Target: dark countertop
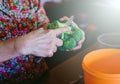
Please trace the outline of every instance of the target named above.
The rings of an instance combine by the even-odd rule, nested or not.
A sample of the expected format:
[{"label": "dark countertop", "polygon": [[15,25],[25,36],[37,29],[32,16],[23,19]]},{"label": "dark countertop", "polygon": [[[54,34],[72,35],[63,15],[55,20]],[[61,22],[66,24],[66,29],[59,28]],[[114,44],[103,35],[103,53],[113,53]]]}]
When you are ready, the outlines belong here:
[{"label": "dark countertop", "polygon": [[[42,77],[40,83],[37,83],[40,84],[42,83],[43,84],[84,84],[84,82],[82,76],[83,72],[81,64],[82,64],[82,60],[87,53],[93,50],[99,49],[99,47],[97,43],[95,44],[94,44],[79,52],[79,53],[72,57],[60,64],[49,71],[48,72],[48,73],[43,76],[43,79]],[[80,75],[81,77],[79,80]]]}]

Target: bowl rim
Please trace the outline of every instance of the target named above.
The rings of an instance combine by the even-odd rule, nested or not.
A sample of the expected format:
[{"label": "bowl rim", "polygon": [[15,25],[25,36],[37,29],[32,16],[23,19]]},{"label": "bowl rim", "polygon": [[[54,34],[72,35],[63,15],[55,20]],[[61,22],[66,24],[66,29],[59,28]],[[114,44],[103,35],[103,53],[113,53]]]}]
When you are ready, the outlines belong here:
[{"label": "bowl rim", "polygon": [[120,48],[120,45],[115,44],[117,45],[114,44],[114,45],[107,43],[106,43],[100,39],[103,38],[101,37],[112,35],[116,35],[120,36],[120,33],[116,32],[112,32],[114,33],[104,33],[100,34],[97,38],[97,41],[102,44],[109,47],[115,47],[113,48],[117,47],[115,48]]},{"label": "bowl rim", "polygon": [[[95,70],[95,69],[90,67],[88,64],[89,63],[88,60],[90,60],[89,58],[91,57],[91,60],[93,56],[97,55],[96,54],[96,53],[100,53],[104,51],[105,52],[109,54],[104,55],[108,57],[100,56],[99,55],[100,59],[108,58],[110,54],[109,51],[110,52],[112,52],[112,50],[114,54],[117,53],[118,54],[119,53],[120,55],[120,49],[111,48],[107,49],[108,48],[104,49],[100,49],[92,51],[85,55],[85,56],[82,62],[82,67],[84,72],[86,72],[91,75],[97,77],[104,79],[108,79],[106,78],[111,79],[115,79],[113,78],[118,79],[116,78],[120,79],[120,73],[113,73],[115,74],[111,73],[108,73],[97,70]],[[96,60],[96,57],[94,61],[93,59],[92,61],[94,64]],[[113,56],[113,55],[112,54],[112,56]],[[88,62],[88,63],[87,64],[87,62]]]}]

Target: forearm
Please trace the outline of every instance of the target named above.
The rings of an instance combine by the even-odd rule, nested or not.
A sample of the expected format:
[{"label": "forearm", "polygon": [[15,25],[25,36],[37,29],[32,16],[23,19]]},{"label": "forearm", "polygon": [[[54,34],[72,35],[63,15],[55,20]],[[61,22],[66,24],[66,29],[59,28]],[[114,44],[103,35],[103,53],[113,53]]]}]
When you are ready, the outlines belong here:
[{"label": "forearm", "polygon": [[20,56],[20,54],[16,51],[15,46],[15,39],[10,39],[12,40],[0,41],[0,62],[2,62],[11,58],[13,58],[17,56]]}]

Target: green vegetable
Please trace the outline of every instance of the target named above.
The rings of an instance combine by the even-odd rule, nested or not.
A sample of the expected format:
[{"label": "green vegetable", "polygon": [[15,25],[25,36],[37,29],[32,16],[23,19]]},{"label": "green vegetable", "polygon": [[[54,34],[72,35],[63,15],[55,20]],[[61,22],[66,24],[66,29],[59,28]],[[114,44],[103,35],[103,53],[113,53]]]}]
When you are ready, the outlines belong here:
[{"label": "green vegetable", "polygon": [[[71,31],[63,33],[58,37],[62,40],[63,40],[63,45],[57,49],[61,50],[70,50],[74,48],[75,46],[76,48],[77,42],[81,40],[83,36],[82,30],[81,29],[76,27],[75,25],[71,23],[72,24],[68,25],[69,26],[71,27]],[[51,23],[48,25],[48,29],[54,29],[67,26],[66,23],[59,22],[58,20],[56,21],[55,21]]]},{"label": "green vegetable", "polygon": [[55,29],[60,27],[64,27],[68,25],[64,23],[62,23],[57,20],[58,21],[55,21],[51,23],[48,25],[48,29]]},{"label": "green vegetable", "polygon": [[68,39],[63,42],[63,46],[61,47],[63,47],[67,50],[70,50],[75,47],[77,43],[76,42],[74,39],[75,38],[71,38],[69,39]]},{"label": "green vegetable", "polygon": [[77,28],[73,30],[74,34],[73,33],[73,37],[76,41],[80,41],[82,39],[83,35],[82,30],[79,29]]}]

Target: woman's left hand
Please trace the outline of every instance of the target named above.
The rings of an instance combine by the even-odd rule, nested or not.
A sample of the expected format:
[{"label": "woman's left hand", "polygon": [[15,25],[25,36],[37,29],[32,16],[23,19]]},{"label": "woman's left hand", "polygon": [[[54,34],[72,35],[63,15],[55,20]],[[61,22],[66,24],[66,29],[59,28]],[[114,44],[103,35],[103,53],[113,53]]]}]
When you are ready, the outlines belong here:
[{"label": "woman's left hand", "polygon": [[[83,33],[83,37],[82,40],[81,40],[78,42],[77,46],[71,50],[70,50],[71,51],[77,50],[80,49],[82,47],[82,45],[85,40],[85,34],[84,31],[81,32]],[[65,16],[59,19],[60,21],[66,21],[70,19],[67,16]],[[78,25],[76,24],[73,21],[74,25],[77,26],[79,28]],[[69,51],[69,50],[68,51]]]}]

